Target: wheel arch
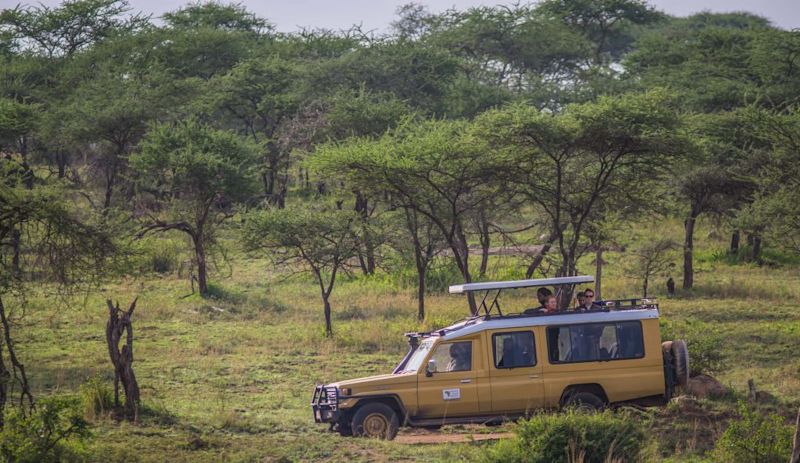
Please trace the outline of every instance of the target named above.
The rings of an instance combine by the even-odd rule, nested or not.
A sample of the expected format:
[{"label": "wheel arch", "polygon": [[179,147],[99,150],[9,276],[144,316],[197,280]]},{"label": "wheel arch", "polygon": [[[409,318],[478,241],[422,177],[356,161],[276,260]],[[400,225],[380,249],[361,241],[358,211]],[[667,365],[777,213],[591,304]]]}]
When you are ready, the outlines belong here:
[{"label": "wheel arch", "polygon": [[358,409],[369,403],[381,403],[390,407],[397,415],[400,421],[401,426],[405,425],[408,419],[408,415],[406,409],[398,395],[394,394],[384,394],[380,395],[368,396],[359,397],[355,405],[348,410],[347,414],[351,419]]},{"label": "wheel arch", "polygon": [[592,393],[602,400],[606,405],[610,404],[608,397],[602,385],[595,383],[584,383],[580,384],[572,384],[564,388],[558,404],[562,407],[568,399],[573,395],[580,392]]}]

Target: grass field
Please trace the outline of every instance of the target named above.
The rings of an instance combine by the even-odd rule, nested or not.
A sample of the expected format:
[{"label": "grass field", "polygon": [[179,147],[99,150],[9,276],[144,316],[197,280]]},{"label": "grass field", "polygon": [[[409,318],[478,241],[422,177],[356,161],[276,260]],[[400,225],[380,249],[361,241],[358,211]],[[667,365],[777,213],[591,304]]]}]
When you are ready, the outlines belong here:
[{"label": "grass field", "polygon": [[[334,339],[325,338],[319,293],[311,280],[300,276],[289,278],[270,268],[269,262],[232,252],[224,271],[212,274],[214,298],[204,300],[189,293],[188,282],[174,272],[111,282],[80,297],[63,300],[47,293],[46,287],[29,296],[27,312],[16,327],[17,349],[26,365],[37,396],[76,393],[83,382],[98,376],[110,384],[113,378],[105,342],[105,296],[117,299],[125,306],[138,294],[139,302],[134,318],[134,364],[145,408],[140,424],[118,423],[109,418],[94,419],[92,449],[95,461],[459,461],[476,459],[488,443],[412,445],[340,437],[313,423],[308,400],[316,383],[390,371],[406,350],[402,332],[440,327],[466,315],[465,299],[436,293],[428,298],[428,319],[422,324],[416,320],[415,288],[399,285],[393,277],[344,278],[333,293]],[[695,290],[672,299],[660,298],[665,330],[685,336],[690,344],[716,338],[723,367],[714,376],[743,396],[748,378],[779,400],[765,407],[792,418],[800,388],[800,309],[800,272],[793,262],[771,265],[732,264],[719,255],[726,243],[700,235]],[[736,396],[724,400],[698,403],[691,411],[672,406],[647,412],[650,429],[659,436],[657,454],[677,460],[701,454],[712,446],[736,406]],[[625,254],[608,253],[604,297],[638,296],[640,283],[625,274]],[[521,276],[522,263],[500,256],[490,267],[495,274]],[[508,307],[530,306],[531,294],[517,293],[503,299]],[[653,284],[657,296],[663,296],[663,277]],[[679,235],[680,229],[672,223],[668,232]],[[460,432],[459,428],[445,428],[442,432]],[[585,270],[593,269],[587,259]]]}]

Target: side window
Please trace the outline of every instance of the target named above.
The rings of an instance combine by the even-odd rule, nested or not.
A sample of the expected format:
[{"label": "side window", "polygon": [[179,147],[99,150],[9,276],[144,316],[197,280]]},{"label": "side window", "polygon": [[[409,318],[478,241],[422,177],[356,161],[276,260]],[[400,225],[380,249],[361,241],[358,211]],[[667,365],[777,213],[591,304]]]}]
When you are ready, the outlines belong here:
[{"label": "side window", "polygon": [[640,358],[644,357],[643,339],[641,323],[636,321],[613,323],[600,323],[551,327],[547,327],[548,349],[548,354],[551,363],[567,363],[593,361],[603,361]]},{"label": "side window", "polygon": [[536,358],[533,332],[527,331],[521,332],[503,333],[497,333],[492,336],[493,340],[494,362],[495,367],[499,369],[505,368],[528,367],[536,365]]},{"label": "side window", "polygon": [[472,341],[466,341],[464,342],[445,343],[439,345],[434,352],[430,359],[435,360],[436,364],[436,372],[448,372],[467,371],[471,370],[472,350]]}]

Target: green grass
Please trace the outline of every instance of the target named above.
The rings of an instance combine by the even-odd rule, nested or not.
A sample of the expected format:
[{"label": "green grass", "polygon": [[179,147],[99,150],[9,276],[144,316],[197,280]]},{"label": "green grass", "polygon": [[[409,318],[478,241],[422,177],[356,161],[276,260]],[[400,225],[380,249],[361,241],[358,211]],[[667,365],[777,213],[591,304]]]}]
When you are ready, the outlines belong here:
[{"label": "green grass", "polygon": [[[288,277],[271,269],[269,262],[232,252],[222,272],[212,272],[211,299],[189,294],[189,283],[175,271],[109,282],[95,291],[64,301],[40,287],[29,295],[25,316],[16,328],[17,349],[26,366],[36,395],[78,394],[82,383],[97,376],[112,384],[113,378],[105,343],[106,296],[125,306],[138,294],[139,302],[134,318],[134,364],[145,408],[139,425],[115,422],[99,413],[93,424],[92,450],[96,461],[452,461],[475,460],[488,443],[447,444],[423,446],[340,437],[313,423],[309,405],[313,384],[390,371],[406,350],[403,332],[441,327],[467,314],[464,298],[438,293],[427,298],[427,321],[417,322],[415,291],[407,276],[381,275],[371,278],[343,277],[332,294],[334,338],[324,337],[322,307],[317,287],[305,276]],[[800,361],[794,357],[800,345],[800,271],[790,263],[776,266],[741,265],[721,259],[697,259],[696,288],[671,299],[664,298],[663,275],[651,287],[660,298],[663,318],[682,327],[701,321],[725,338],[721,353],[725,367],[716,376],[743,396],[748,378],[780,399],[773,407],[790,419],[800,382]],[[703,454],[713,446],[737,406],[734,400],[702,402],[699,410],[688,411],[672,407],[650,411],[649,432],[658,436],[659,454],[679,459]],[[605,297],[639,296],[640,282],[624,272],[625,254],[608,253],[603,292]],[[522,277],[525,263],[509,257],[496,257],[490,263],[491,277]],[[519,291],[504,299],[504,307],[520,309],[532,305],[532,295]],[[699,236],[697,249],[724,249],[725,242]],[[670,223],[667,232],[680,236],[679,223]],[[587,272],[594,270],[589,258],[580,267]],[[170,260],[183,260],[170,248]],[[6,305],[13,309],[17,301],[7,300]]]}]

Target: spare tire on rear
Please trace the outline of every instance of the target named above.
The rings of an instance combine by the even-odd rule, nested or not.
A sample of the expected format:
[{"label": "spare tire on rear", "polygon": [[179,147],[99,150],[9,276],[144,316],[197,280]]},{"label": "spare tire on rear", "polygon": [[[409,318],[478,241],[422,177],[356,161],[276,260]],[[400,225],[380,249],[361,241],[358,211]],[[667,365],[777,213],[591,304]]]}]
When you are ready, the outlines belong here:
[{"label": "spare tire on rear", "polygon": [[672,355],[672,360],[677,382],[680,386],[685,387],[688,383],[690,370],[689,367],[689,358],[688,349],[685,341],[681,340],[675,340],[671,342],[670,350]]}]

